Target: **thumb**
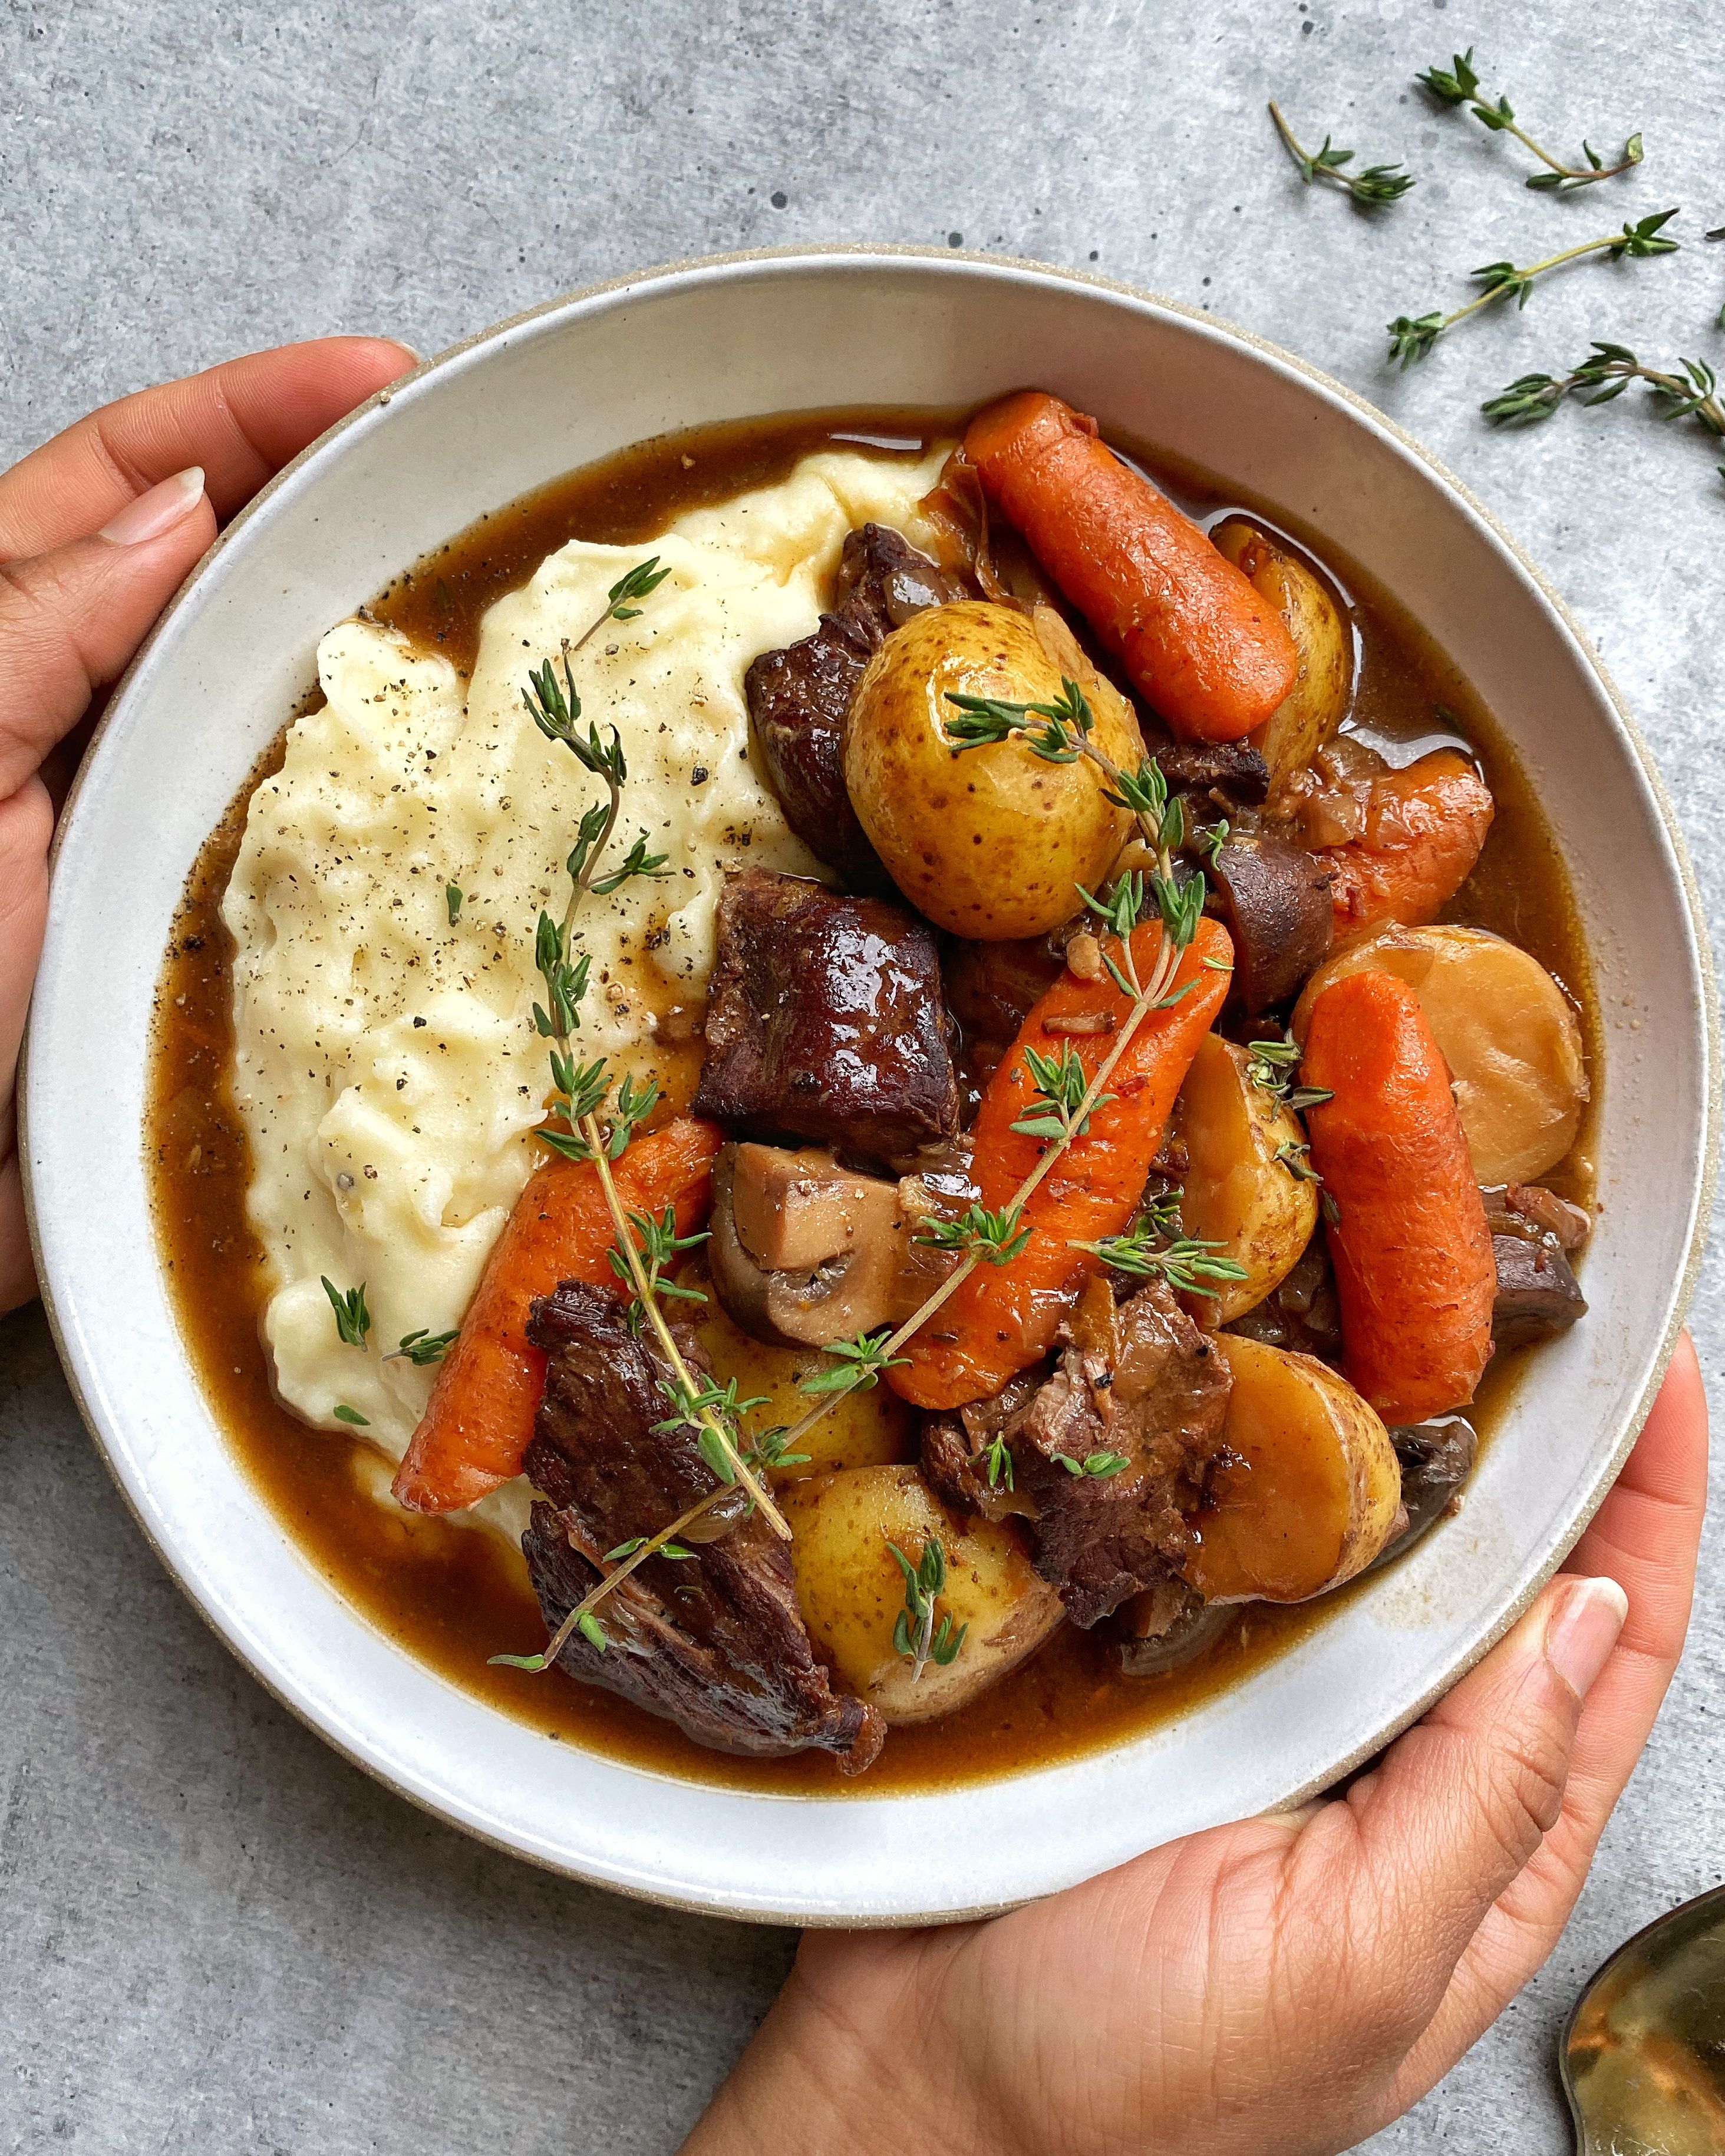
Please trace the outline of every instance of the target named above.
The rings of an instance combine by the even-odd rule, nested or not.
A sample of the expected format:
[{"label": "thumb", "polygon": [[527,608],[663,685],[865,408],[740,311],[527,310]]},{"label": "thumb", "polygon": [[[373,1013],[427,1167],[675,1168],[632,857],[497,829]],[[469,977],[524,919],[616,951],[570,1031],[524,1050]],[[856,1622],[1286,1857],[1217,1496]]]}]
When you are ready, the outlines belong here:
[{"label": "thumb", "polygon": [[1559,1815],[1583,1697],[1605,1665],[1628,1613],[1624,1590],[1610,1578],[1564,1578],[1554,1583],[1478,1667],[1389,1750],[1380,1767],[1353,1784],[1344,1803],[1324,1806],[1301,1832],[1295,1859],[1332,1866],[1330,1883],[1344,1887],[1350,1940],[1369,1944],[1363,1956],[1350,1955],[1362,2013],[1377,2021],[1384,2042],[1407,2047],[1436,2013],[1459,1959],[1494,1903],[1528,1863]]},{"label": "thumb", "polygon": [[99,534],[44,553],[0,563],[0,802],[11,797],[33,776],[45,755],[81,717],[95,688],[118,677],[162,608],[214,536],[215,516],[203,494],[203,471],[194,466],[159,483],[123,508]]}]

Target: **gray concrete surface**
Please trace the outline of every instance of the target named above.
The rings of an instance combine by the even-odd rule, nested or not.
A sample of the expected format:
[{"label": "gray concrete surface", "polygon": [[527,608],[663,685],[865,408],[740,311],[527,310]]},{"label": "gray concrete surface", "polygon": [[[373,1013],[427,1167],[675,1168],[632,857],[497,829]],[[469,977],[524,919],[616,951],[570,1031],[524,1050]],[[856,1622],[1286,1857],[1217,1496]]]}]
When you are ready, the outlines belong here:
[{"label": "gray concrete surface", "polygon": [[[195,0],[0,0],[0,457],[8,459],[98,401],[238,350],[337,327],[392,331],[429,350],[561,289],[667,257],[766,243],[869,239],[955,244],[1100,269],[1214,308],[1331,368],[1426,439],[1499,511],[1574,602],[1643,720],[1677,798],[1717,921],[1725,921],[1725,668],[1717,567],[1725,498],[1709,444],[1630,400],[1504,439],[1477,418],[1477,401],[1521,372],[1567,362],[1594,336],[1720,359],[1725,249],[1698,244],[1725,216],[1717,89],[1725,33],[1711,0],[1554,0],[1535,12],[1507,0],[1016,4],[1010,0],[637,0],[629,8],[283,0],[269,10]],[[794,1943],[788,1934],[685,1919],[547,1880],[429,1822],[331,1755],[238,1671],[165,1579],[115,1496],[76,1419],[39,1314],[0,1331],[0,2148],[301,2152],[663,2150],[674,2145],[769,2001]],[[1553,1964],[1447,2082],[1374,2149],[1553,2153],[1568,2146],[1548,2070],[1554,2035],[1579,1981],[1608,1948],[1650,1916],[1725,1876],[1719,1724],[1725,1608],[1716,1524],[1686,1665]],[[1465,295],[1463,272],[1500,255],[1522,262],[1675,203],[1684,252],[1652,263],[1581,266],[1538,290],[1527,311],[1469,323],[1409,377],[1384,370],[1380,324]],[[1645,129],[1648,162],[1633,177],[1562,202],[1524,191],[1521,153],[1413,90],[1414,69],[1471,41],[1524,116],[1566,146]],[[1418,192],[1375,223],[1295,179],[1263,116],[1273,93],[1300,126],[1416,169]],[[1717,1251],[1695,1317],[1715,1394],[1725,1364],[1725,1302]]]}]

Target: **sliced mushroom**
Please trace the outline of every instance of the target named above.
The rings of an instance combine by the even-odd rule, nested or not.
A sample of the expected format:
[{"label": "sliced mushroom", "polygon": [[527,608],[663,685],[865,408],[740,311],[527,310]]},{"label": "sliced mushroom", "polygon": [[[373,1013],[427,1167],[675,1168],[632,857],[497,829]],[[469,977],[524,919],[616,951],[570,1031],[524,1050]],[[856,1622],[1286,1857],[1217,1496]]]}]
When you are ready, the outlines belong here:
[{"label": "sliced mushroom", "polygon": [[1220,848],[1213,867],[1220,912],[1235,946],[1234,998],[1253,1017],[1291,999],[1311,972],[1327,956],[1334,932],[1329,872],[1312,855],[1282,839],[1266,836],[1232,839]]},{"label": "sliced mushroom", "polygon": [[846,1169],[829,1152],[733,1142],[721,1149],[714,1168],[714,1201],[708,1255],[716,1292],[733,1322],[757,1338],[780,1345],[820,1346],[902,1321],[937,1286],[954,1260],[916,1240],[926,1207],[916,1178],[901,1184]]}]

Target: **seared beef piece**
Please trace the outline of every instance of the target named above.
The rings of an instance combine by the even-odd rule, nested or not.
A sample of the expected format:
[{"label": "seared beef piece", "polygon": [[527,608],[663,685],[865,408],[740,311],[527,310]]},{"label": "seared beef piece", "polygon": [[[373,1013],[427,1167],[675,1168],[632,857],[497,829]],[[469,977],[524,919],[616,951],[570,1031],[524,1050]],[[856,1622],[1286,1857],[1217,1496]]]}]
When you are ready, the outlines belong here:
[{"label": "seared beef piece", "polygon": [[1224,1327],[1223,1330],[1291,1351],[1306,1353],[1332,1364],[1339,1364],[1342,1353],[1340,1317],[1332,1270],[1323,1238],[1316,1235],[1288,1276],[1270,1296]]},{"label": "seared beef piece", "polygon": [[840,896],[811,881],[751,869],[728,877],[718,906],[716,953],[706,1024],[706,1057],[693,1112],[745,1127],[751,1136],[800,1136],[869,1159],[910,1163],[921,1147],[957,1134],[959,1099],[933,931],[878,898]]},{"label": "seared beef piece", "polygon": [[891,886],[851,806],[843,773],[843,736],[849,711],[865,667],[891,629],[929,606],[972,595],[963,580],[949,577],[891,529],[870,523],[847,535],[841,556],[832,612],[823,615],[815,632],[789,647],[762,654],[748,668],[744,689],[766,773],[792,828],[815,855],[860,888],[884,891]]},{"label": "seared beef piece", "polygon": [[1235,944],[1235,970],[1230,1000],[1245,1014],[1254,1017],[1291,1000],[1315,968],[1328,955],[1333,935],[1333,911],[1329,891],[1333,873],[1307,851],[1279,837],[1264,836],[1232,839],[1220,848],[1213,866],[1217,910]]},{"label": "seared beef piece", "polygon": [[1268,796],[1269,767],[1259,751],[1244,741],[1221,743],[1174,742],[1153,744],[1152,752],[1172,792],[1196,793],[1219,798],[1218,805],[1240,807],[1261,805]]},{"label": "seared beef piece", "polygon": [[[1492,1186],[1481,1190],[1497,1269],[1498,1287],[1493,1311],[1493,1341],[1498,1350],[1528,1346],[1553,1337],[1571,1327],[1588,1309],[1556,1228],[1541,1224],[1552,1209],[1563,1204],[1548,1194],[1517,1186]],[[1567,1208],[1554,1218],[1573,1238],[1575,1226],[1567,1216],[1580,1209]],[[1540,1199],[1550,1199],[1550,1208],[1538,1204]]]},{"label": "seared beef piece", "polygon": [[[1070,1339],[1051,1370],[1016,1380],[998,1399],[924,1424],[924,1473],[947,1502],[989,1513],[1019,1508],[1034,1517],[1037,1572],[1056,1585],[1075,1623],[1087,1630],[1129,1597],[1163,1584],[1191,1548],[1186,1515],[1197,1503],[1206,1466],[1219,1449],[1231,1380],[1222,1359],[1161,1282],[1148,1282],[1117,1306],[1107,1281],[1092,1281],[1071,1322]],[[996,1436],[1004,1440],[1012,1464],[1012,1491],[988,1482],[985,1449]],[[1127,1464],[1111,1474],[1074,1472],[1096,1454],[1123,1455]]]},{"label": "seared beef piece", "polygon": [[[692,1558],[649,1558],[600,1605],[609,1646],[602,1653],[574,1632],[558,1656],[569,1676],[608,1688],[679,1725],[697,1743],[721,1750],[772,1757],[824,1748],[852,1774],[871,1763],[885,1736],[877,1710],[833,1688],[826,1669],[815,1659],[798,1608],[789,1551],[757,1515],[740,1519],[717,1539],[697,1543],[700,1525],[689,1532]],[[525,1470],[542,1499],[535,1502],[522,1546],[547,1625],[554,1631],[600,1578],[598,1559],[620,1543],[655,1532],[718,1485],[687,1425],[664,1431],[669,1367],[649,1337],[630,1333],[623,1299],[612,1290],[571,1281],[532,1306],[528,1337],[549,1358],[546,1385]],[[679,1342],[692,1368],[706,1368],[692,1342]]]}]

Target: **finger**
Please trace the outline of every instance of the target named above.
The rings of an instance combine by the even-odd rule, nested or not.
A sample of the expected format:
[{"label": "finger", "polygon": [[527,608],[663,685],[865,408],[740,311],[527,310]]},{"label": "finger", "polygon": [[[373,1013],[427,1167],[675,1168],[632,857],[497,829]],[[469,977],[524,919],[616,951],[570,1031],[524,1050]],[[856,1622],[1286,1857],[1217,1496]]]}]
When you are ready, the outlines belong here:
[{"label": "finger", "polygon": [[100,536],[0,566],[0,800],[8,798],[35,773],[44,757],[85,711],[93,690],[121,672],[157,616],[214,536],[215,522],[198,469],[193,466],[126,506]]},{"label": "finger", "polygon": [[1620,1631],[1627,1604],[1615,1581],[1570,1580],[1552,1585],[1494,1650],[1337,1802],[1325,1806],[1301,1832],[1291,1856],[1286,1893],[1291,1901],[1337,1909],[1348,2016],[1383,2058],[1409,2051],[1441,2005],[1461,1956],[1486,1916],[1558,1821],[1583,1697],[1597,1680]]},{"label": "finger", "polygon": [[1629,1594],[1629,1615],[1613,1654],[1587,1699],[1578,1731],[1559,1819],[1527,1869],[1500,1897],[1466,1951],[1439,2012],[1405,2062],[1394,2096],[1403,2109],[1435,2084],[1548,1957],[1574,1907],[1607,1821],[1639,1758],[1676,1666],[1687,1622],[1707,1491],[1708,1412],[1693,1345],[1685,1334],[1645,1429],[1615,1486],[1569,1562],[1609,1572]]},{"label": "finger", "polygon": [[221,519],[234,514],[266,480],[339,418],[418,363],[408,348],[386,340],[338,336],[253,354],[121,399],[76,423],[0,477],[0,560],[44,552],[100,530],[131,501],[188,466],[203,469],[209,501]]}]

